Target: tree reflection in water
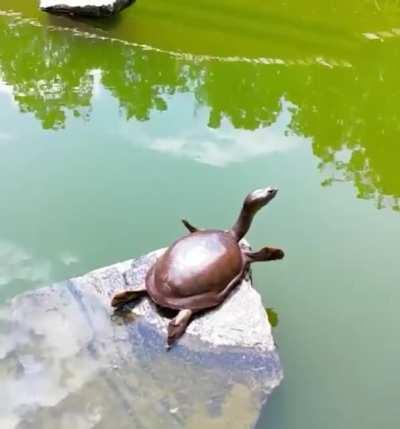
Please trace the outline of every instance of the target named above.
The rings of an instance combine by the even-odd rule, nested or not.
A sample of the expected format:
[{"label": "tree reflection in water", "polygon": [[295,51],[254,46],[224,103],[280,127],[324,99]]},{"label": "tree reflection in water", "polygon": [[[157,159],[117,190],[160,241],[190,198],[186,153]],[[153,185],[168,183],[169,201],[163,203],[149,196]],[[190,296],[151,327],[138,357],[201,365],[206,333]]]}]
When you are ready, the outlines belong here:
[{"label": "tree reflection in water", "polygon": [[13,96],[21,111],[33,113],[44,129],[61,129],[67,126],[69,113],[90,121],[96,76],[117,101],[126,120],[148,121],[153,113],[167,111],[169,101],[174,94],[189,93],[194,96],[195,104],[208,108],[208,128],[220,128],[223,120],[228,120],[236,129],[253,130],[273,125],[281,113],[284,99],[291,112],[291,119],[284,132],[310,138],[314,155],[320,159],[320,167],[325,176],[323,186],[339,180],[353,181],[360,198],[375,200],[377,207],[389,206],[399,211],[400,177],[398,173],[400,125],[400,108],[397,75],[400,63],[399,42],[395,37],[379,44],[371,40],[360,40],[355,51],[324,65],[301,58],[284,58],[281,64],[261,64],[256,62],[226,61],[222,58],[192,58],[145,49],[104,38],[80,37],[68,31],[54,31],[48,28],[22,23],[15,18],[0,16],[0,38],[3,42],[0,52],[0,71],[2,80],[12,87]]}]

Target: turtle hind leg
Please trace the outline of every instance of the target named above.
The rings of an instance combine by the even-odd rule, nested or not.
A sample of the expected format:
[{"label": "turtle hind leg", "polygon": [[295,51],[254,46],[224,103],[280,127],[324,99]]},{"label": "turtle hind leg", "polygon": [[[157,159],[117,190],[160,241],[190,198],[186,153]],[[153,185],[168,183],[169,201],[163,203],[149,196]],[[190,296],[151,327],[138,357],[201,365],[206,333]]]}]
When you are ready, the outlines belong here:
[{"label": "turtle hind leg", "polygon": [[141,285],[137,288],[128,290],[123,290],[114,294],[111,300],[111,306],[115,308],[119,308],[128,303],[132,301],[136,300],[140,298],[145,294],[147,293],[147,291],[145,287],[145,283]]},{"label": "turtle hind leg", "polygon": [[193,233],[199,231],[199,229],[190,224],[186,219],[182,219],[181,222],[182,220],[183,225],[187,228],[190,233]]},{"label": "turtle hind leg", "polygon": [[193,314],[193,311],[188,309],[184,309],[179,311],[175,318],[172,319],[169,324],[167,329],[168,333],[167,342],[167,350],[171,347],[173,343],[183,335],[188,325]]}]

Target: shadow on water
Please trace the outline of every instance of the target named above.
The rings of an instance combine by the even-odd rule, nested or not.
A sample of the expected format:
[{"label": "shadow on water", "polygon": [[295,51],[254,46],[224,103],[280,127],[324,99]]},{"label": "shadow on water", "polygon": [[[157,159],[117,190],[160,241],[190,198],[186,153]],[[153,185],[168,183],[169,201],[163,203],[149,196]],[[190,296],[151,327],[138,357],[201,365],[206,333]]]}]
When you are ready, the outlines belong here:
[{"label": "shadow on water", "polygon": [[[377,207],[389,206],[399,211],[400,177],[397,173],[398,160],[393,155],[398,148],[400,132],[400,105],[391,101],[398,98],[397,72],[400,62],[397,39],[393,38],[381,43],[370,40],[360,41],[357,49],[351,57],[332,59],[289,57],[274,64],[261,64],[256,61],[250,61],[178,55],[146,49],[103,36],[99,33],[86,33],[86,21],[74,22],[74,31],[55,31],[50,28],[20,22],[18,18],[1,16],[0,21],[0,37],[4,42],[0,54],[0,72],[3,81],[12,88],[13,97],[22,112],[31,112],[46,130],[66,128],[69,114],[90,121],[96,85],[103,85],[119,103],[120,110],[127,120],[148,121],[153,113],[166,111],[174,95],[188,93],[192,94],[196,105],[208,107],[208,128],[220,128],[222,121],[227,120],[237,129],[253,130],[274,124],[282,110],[282,100],[289,101],[292,116],[285,131],[311,139],[313,152],[320,160],[320,168],[324,176],[322,184],[326,186],[342,180],[353,182],[360,198],[375,200]],[[64,17],[52,17],[54,23],[69,19]],[[114,19],[110,25],[117,25],[119,17]]]}]

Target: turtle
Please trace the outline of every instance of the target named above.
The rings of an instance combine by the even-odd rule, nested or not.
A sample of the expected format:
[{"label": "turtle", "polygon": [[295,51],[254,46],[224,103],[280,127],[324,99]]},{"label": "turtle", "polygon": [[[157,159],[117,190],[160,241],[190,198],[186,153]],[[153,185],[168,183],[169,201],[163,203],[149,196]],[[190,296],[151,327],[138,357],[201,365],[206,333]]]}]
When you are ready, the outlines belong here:
[{"label": "turtle", "polygon": [[194,314],[219,306],[242,281],[249,269],[251,262],[277,260],[284,258],[284,252],[279,248],[265,247],[258,251],[252,251],[240,245],[240,241],[250,228],[254,215],[275,197],[278,190],[272,187],[267,187],[250,192],[246,197],[237,220],[231,229],[227,230],[196,228],[185,219],[181,220],[189,233],[178,239],[163,253],[156,260],[147,272],[144,283],[132,289],[126,289],[118,292],[111,298],[111,306],[117,309],[145,294],[160,308],[175,311],[176,315],[169,322],[167,332],[167,349],[183,335]]}]

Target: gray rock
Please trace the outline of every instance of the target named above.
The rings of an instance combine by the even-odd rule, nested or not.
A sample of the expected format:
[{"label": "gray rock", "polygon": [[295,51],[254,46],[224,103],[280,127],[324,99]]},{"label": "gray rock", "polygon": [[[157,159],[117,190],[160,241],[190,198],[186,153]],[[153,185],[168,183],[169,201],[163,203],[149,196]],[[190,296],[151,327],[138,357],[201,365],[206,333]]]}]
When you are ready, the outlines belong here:
[{"label": "gray rock", "polygon": [[0,428],[5,429],[95,428],[99,429],[152,428],[219,428],[242,429],[254,427],[262,407],[272,391],[282,380],[282,371],[268,321],[259,295],[251,286],[251,281],[246,278],[222,306],[195,319],[189,326],[187,332],[169,352],[165,351],[165,338],[168,319],[162,317],[146,297],[130,309],[115,315],[109,305],[110,298],[116,290],[126,287],[123,274],[134,287],[142,282],[147,271],[161,250],[135,260],[118,264],[92,272],[87,275],[24,294],[13,299],[9,306],[0,310],[0,375],[2,382],[0,393]]},{"label": "gray rock", "polygon": [[40,0],[40,9],[47,12],[54,13],[99,17],[104,16],[109,16],[114,14],[133,3],[134,0]]}]

